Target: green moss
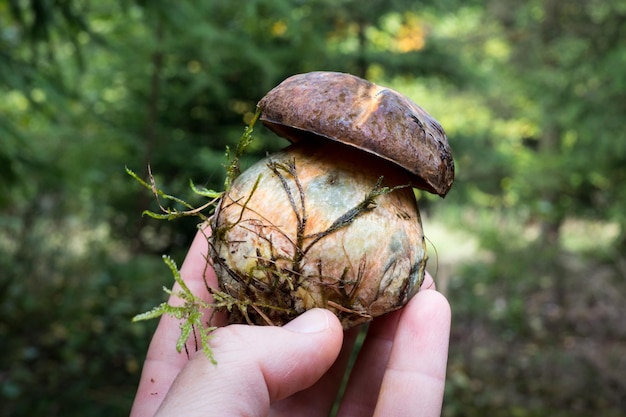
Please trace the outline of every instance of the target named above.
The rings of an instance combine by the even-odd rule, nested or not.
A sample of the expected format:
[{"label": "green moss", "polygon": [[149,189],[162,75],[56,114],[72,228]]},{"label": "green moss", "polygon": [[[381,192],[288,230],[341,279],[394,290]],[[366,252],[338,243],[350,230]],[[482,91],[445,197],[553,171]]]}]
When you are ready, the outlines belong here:
[{"label": "green moss", "polygon": [[[214,303],[209,303],[193,294],[182,279],[180,271],[174,261],[167,256],[163,256],[163,260],[170,270],[180,289],[175,292],[167,288],[163,290],[171,296],[175,296],[184,301],[182,305],[174,306],[165,301],[151,310],[135,316],[133,322],[158,318],[164,315],[169,315],[181,321],[180,327],[181,331],[175,348],[180,352],[186,348],[187,341],[193,336],[196,350],[201,350],[212,363],[217,363],[214,357],[209,343],[210,335],[217,328],[203,321],[203,312],[209,310],[217,310],[224,309],[230,311],[235,307],[244,313],[248,307],[248,302],[238,300],[225,293],[213,288],[207,288],[214,299]],[[143,186],[152,192],[159,204],[161,213],[145,210],[142,214],[158,220],[173,220],[183,217],[198,217],[201,223],[206,222],[215,209],[224,193],[229,190],[233,181],[240,173],[240,159],[253,139],[253,128],[260,115],[260,110],[255,115],[243,132],[234,154],[227,147],[226,154],[228,162],[226,166],[227,173],[223,191],[216,191],[197,186],[190,180],[190,186],[194,193],[209,200],[203,205],[196,207],[181,199],[165,192],[158,187],[149,168],[149,180],[145,181],[127,167],[126,172]],[[165,204],[167,202],[182,206],[183,211]]]}]

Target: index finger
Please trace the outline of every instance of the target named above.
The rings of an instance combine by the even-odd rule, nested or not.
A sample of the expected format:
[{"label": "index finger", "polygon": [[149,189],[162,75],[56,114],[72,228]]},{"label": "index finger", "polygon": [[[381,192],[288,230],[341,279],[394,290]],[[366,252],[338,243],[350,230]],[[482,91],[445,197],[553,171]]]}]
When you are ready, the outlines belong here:
[{"label": "index finger", "polygon": [[[187,352],[177,352],[176,347],[177,341],[180,335],[180,321],[168,315],[162,315],[148,350],[139,385],[131,413],[131,417],[153,416],[160,405],[175,378],[188,360]],[[216,275],[208,262],[208,235],[210,229],[204,226],[197,233],[191,245],[180,271],[183,280],[193,294],[210,303],[211,298],[206,287],[218,288]],[[172,306],[180,305],[184,302],[175,295],[181,288],[175,284],[168,302]],[[225,325],[225,318],[218,316],[213,318],[213,325]],[[204,318],[208,319],[211,311],[207,311]],[[188,346],[191,352],[196,347]]]},{"label": "index finger", "polygon": [[[403,311],[409,307],[405,305],[404,309],[389,313],[374,320],[370,325],[366,337],[350,375],[349,383],[342,401],[339,415],[371,415],[377,403],[379,392],[387,366]],[[426,271],[419,293],[428,290],[435,290],[435,284],[431,275]],[[413,304],[417,301],[412,299],[408,304]]]},{"label": "index finger", "polygon": [[411,415],[428,416],[439,416],[442,408],[448,351],[451,319],[450,305],[444,296],[436,291],[421,291],[415,297],[415,301],[409,304],[401,313],[390,356],[386,368],[374,416],[407,416]]}]

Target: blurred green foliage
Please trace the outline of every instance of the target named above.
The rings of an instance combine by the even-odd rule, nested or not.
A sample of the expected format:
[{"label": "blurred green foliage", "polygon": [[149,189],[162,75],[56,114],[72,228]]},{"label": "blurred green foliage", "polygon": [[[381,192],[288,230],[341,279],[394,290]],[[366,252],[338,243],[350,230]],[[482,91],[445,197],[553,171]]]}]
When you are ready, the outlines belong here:
[{"label": "blurred green foliage", "polygon": [[[161,286],[172,282],[160,256],[165,252],[180,263],[196,227],[194,221],[159,222],[139,217],[144,209],[157,210],[154,199],[125,174],[125,165],[144,177],[149,164],[161,188],[196,203],[188,182],[219,189],[223,181],[226,145],[233,147],[263,94],[290,74],[315,70],[347,71],[398,89],[431,112],[446,128],[457,163],[457,182],[445,201],[419,194],[427,232],[439,223],[460,240],[437,246],[440,264],[431,263],[440,288],[451,300],[454,316],[444,416],[621,416],[626,408],[626,326],[622,320],[626,313],[626,125],[626,2],[622,0],[440,1],[376,0],[364,2],[354,0],[146,1],[12,0],[0,3],[0,398],[0,415],[127,415],[154,323],[131,324],[130,318],[164,300]],[[248,160],[285,145],[283,141],[259,129]]]}]

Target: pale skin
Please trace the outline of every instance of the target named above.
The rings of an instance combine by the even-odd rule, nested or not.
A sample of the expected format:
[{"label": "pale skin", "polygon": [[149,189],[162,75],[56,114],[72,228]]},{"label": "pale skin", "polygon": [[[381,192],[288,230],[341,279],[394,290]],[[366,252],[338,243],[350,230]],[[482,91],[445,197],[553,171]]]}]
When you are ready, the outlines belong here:
[{"label": "pale skin", "polygon": [[[167,416],[243,416],[250,417],[283,416],[317,417],[328,416],[335,399],[358,329],[343,331],[338,319],[327,310],[314,308],[282,327],[235,325],[226,325],[225,315],[215,315],[213,324],[219,326],[210,342],[217,365],[212,364],[203,354],[188,346],[189,354],[176,352],[175,345],[180,332],[178,321],[168,316],[162,317],[150,345],[130,417]],[[432,278],[427,274],[421,290],[403,309],[376,319],[372,322],[354,368],[338,413],[340,417],[361,416],[440,416],[443,398],[451,317],[449,304],[443,295],[436,291]],[[217,288],[217,280],[212,270],[206,268],[207,239],[200,231],[192,244],[181,269],[181,275],[192,292],[209,300],[204,280]],[[169,302],[179,302],[174,296]]]}]

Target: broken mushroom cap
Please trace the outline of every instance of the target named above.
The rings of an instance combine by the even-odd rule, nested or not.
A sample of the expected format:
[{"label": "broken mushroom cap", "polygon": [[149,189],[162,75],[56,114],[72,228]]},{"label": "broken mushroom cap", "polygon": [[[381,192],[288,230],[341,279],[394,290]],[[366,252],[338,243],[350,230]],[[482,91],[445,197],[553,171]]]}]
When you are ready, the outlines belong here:
[{"label": "broken mushroom cap", "polygon": [[295,143],[304,139],[324,137],[368,152],[393,162],[412,173],[413,186],[444,197],[451,187],[454,179],[454,163],[446,135],[441,125],[424,110],[406,97],[393,90],[376,85],[366,80],[349,74],[333,72],[310,72],[289,77],[264,96],[258,104],[261,113],[260,118],[265,125],[277,134]]}]

